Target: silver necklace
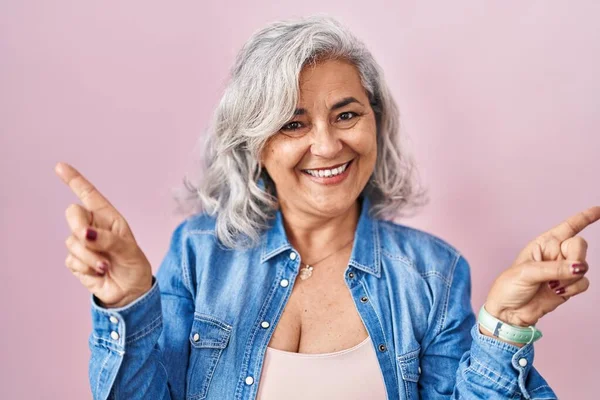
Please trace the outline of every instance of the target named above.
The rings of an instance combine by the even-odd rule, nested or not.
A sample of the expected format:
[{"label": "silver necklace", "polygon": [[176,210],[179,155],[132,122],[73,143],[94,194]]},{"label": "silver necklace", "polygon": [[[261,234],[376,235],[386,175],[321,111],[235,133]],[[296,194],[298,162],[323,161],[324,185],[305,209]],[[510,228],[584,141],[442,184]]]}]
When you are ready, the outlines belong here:
[{"label": "silver necklace", "polygon": [[[313,266],[308,264],[304,264],[304,267],[300,269],[299,274],[299,275],[302,280],[306,280],[312,276]],[[343,249],[353,242],[354,238],[353,238],[342,247],[338,249],[334,252],[319,260],[311,264],[315,265],[321,262],[335,254]]]}]

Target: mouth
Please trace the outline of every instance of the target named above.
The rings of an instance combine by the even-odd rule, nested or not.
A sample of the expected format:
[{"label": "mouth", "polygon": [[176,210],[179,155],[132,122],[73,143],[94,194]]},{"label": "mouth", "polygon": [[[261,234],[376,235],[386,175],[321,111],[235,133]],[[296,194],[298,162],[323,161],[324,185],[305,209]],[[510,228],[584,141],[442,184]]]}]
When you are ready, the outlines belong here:
[{"label": "mouth", "polygon": [[351,160],[342,164],[338,164],[330,167],[313,169],[307,169],[301,170],[305,173],[314,177],[330,177],[339,175],[343,173],[347,168],[353,160]]},{"label": "mouth", "polygon": [[313,177],[318,178],[331,178],[340,176],[345,174],[348,168],[354,160],[353,159],[345,163],[334,165],[329,167],[312,169],[303,169],[302,172]]}]

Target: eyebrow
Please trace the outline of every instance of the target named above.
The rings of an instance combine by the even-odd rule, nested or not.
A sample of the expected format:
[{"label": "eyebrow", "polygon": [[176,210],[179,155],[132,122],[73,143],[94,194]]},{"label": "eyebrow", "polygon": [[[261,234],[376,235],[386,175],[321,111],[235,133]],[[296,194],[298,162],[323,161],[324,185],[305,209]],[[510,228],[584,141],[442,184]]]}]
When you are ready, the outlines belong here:
[{"label": "eyebrow", "polygon": [[[334,104],[331,108],[331,110],[335,110],[344,107],[349,104],[353,103],[357,103],[361,105],[363,105],[356,98],[352,97],[347,97],[343,99]],[[299,108],[295,110],[294,115],[302,115],[306,114],[306,110],[303,108]]]}]

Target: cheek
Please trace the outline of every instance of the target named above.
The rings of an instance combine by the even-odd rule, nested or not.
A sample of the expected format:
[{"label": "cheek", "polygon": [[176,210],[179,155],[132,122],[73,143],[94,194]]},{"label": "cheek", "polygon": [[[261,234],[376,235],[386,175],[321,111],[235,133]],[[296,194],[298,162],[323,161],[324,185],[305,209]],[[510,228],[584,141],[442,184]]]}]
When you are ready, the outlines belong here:
[{"label": "cheek", "polygon": [[283,140],[277,140],[267,147],[265,149],[263,153],[263,164],[271,176],[272,177],[289,175],[290,171],[300,162],[303,153],[301,148],[298,144]]}]

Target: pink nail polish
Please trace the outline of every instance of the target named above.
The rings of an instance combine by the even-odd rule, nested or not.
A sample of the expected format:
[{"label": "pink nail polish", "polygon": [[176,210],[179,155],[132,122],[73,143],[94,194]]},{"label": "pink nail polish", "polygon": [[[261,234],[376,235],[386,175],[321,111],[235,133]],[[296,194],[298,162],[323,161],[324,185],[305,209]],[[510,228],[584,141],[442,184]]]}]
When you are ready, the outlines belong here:
[{"label": "pink nail polish", "polygon": [[558,295],[564,294],[565,292],[565,288],[561,288],[559,289],[558,289],[554,292]]},{"label": "pink nail polish", "polygon": [[94,229],[90,228],[87,228],[86,235],[86,239],[91,241],[95,241],[97,237],[97,233]]},{"label": "pink nail polish", "polygon": [[575,263],[577,264],[572,264],[571,269],[573,274],[576,275],[580,275],[585,273],[587,269],[583,263]]},{"label": "pink nail polish", "polygon": [[550,289],[554,289],[558,287],[560,283],[558,282],[560,281],[551,281],[547,283],[549,284],[548,285]]}]

